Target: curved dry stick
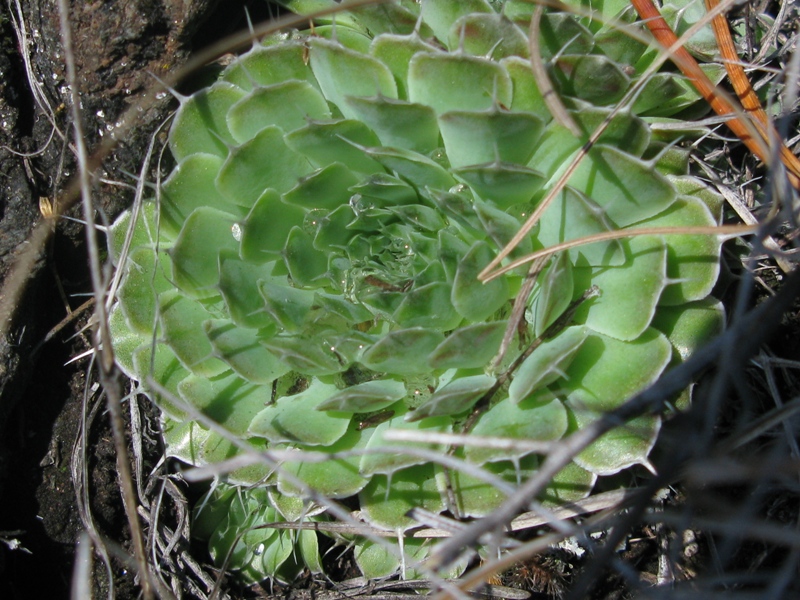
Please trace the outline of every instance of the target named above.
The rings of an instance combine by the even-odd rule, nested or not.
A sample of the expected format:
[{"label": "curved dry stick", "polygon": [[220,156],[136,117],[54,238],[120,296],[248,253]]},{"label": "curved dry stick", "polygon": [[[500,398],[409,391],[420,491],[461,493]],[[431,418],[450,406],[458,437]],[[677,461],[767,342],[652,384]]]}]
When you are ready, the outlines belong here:
[{"label": "curved dry stick", "polygon": [[734,237],[756,233],[759,225],[723,225],[719,226],[670,227],[670,226],[614,230],[607,231],[585,236],[577,239],[565,241],[521,257],[489,273],[484,280],[488,282],[513,270],[520,266],[538,259],[547,257],[558,252],[598,242],[649,235],[703,235],[728,236]]}]

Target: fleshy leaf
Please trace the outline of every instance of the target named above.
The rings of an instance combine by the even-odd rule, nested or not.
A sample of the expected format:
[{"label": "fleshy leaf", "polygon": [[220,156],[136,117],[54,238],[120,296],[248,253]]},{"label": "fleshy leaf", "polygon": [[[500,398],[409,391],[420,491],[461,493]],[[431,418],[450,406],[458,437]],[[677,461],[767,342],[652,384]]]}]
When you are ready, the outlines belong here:
[{"label": "fleshy leaf", "polygon": [[658,309],[652,323],[653,327],[665,334],[682,360],[686,360],[698,349],[714,337],[722,332],[725,322],[725,311],[721,302],[708,298],[703,300],[676,307],[663,306]]},{"label": "fleshy leaf", "polygon": [[276,190],[280,194],[294,187],[300,178],[310,173],[312,169],[306,158],[294,152],[284,143],[282,130],[275,125],[265,127],[251,139],[233,149],[220,170],[217,180],[217,187],[230,201],[249,208],[269,188]]},{"label": "fleshy leaf", "polygon": [[302,223],[305,216],[305,211],[299,207],[281,202],[280,195],[274,190],[268,188],[254,203],[244,223],[240,225],[241,237],[241,244],[240,251],[243,259],[251,262],[260,263],[276,258],[278,253],[282,251],[287,237],[292,228]]},{"label": "fleshy leaf", "polygon": [[335,162],[344,163],[353,171],[367,175],[385,171],[381,165],[364,154],[360,147],[371,147],[380,145],[378,137],[360,121],[350,120],[338,120],[336,121],[313,122],[286,135],[285,142],[291,149],[304,156],[314,167],[323,168]]},{"label": "fleshy leaf", "polygon": [[[552,398],[551,394],[545,393],[540,395],[535,394],[518,403],[503,401],[497,404],[481,415],[471,433],[477,436],[492,436],[524,440],[545,441],[554,441],[559,439],[566,433],[568,426],[567,412],[560,400]],[[512,457],[519,457],[529,453],[527,449],[519,450],[472,446],[466,446],[465,455],[468,460],[480,464],[489,461],[507,460]]]},{"label": "fleshy leaf", "polygon": [[328,209],[332,210],[347,204],[353,193],[348,189],[360,182],[351,170],[341,162],[335,162],[300,179],[297,185],[283,195],[282,200],[287,204],[298,206],[309,209]]},{"label": "fleshy leaf", "polygon": [[274,443],[285,442],[301,442],[305,444],[329,446],[344,436],[347,430],[350,419],[349,415],[331,411],[324,412],[315,410],[317,406],[338,391],[335,386],[314,380],[308,389],[297,394],[281,398],[255,415],[249,427],[249,434],[264,437]]},{"label": "fleshy leaf", "polygon": [[495,279],[485,284],[477,279],[478,274],[493,258],[490,247],[484,242],[476,242],[460,262],[456,272],[451,295],[452,304],[461,315],[472,321],[483,321],[495,312],[509,300],[509,290],[507,280],[503,278]]},{"label": "fleshy leaf", "polygon": [[472,324],[455,330],[434,350],[429,359],[431,366],[436,369],[463,368],[477,368],[485,366],[498,351],[507,326],[507,321],[495,321],[493,322]]},{"label": "fleshy leaf", "polygon": [[204,323],[205,330],[216,356],[224,361],[240,376],[253,383],[262,385],[270,383],[290,370],[288,366],[279,360],[261,344],[261,338],[255,330],[239,327],[226,320],[211,320]]},{"label": "fleshy leaf", "polygon": [[176,285],[186,294],[194,298],[207,298],[216,294],[216,287],[219,281],[218,257],[222,250],[235,251],[239,247],[232,232],[236,220],[232,215],[212,208],[201,207],[194,210],[186,221],[176,242],[170,253],[173,264],[173,277]]},{"label": "fleshy leaf", "polygon": [[[602,436],[574,458],[574,462],[581,467],[597,475],[611,475],[637,464],[645,463],[658,435],[661,421],[658,416],[643,416],[631,420],[614,428]],[[580,429],[599,418],[601,414],[586,407],[594,402],[579,391],[571,395],[567,402],[574,419],[575,427]]]},{"label": "fleshy leaf", "polygon": [[334,346],[324,339],[308,336],[293,336],[279,335],[266,340],[262,343],[285,364],[291,369],[310,375],[318,376],[335,374],[343,369],[346,364],[341,355],[337,353]]},{"label": "fleshy leaf", "polygon": [[380,411],[406,396],[406,388],[402,381],[390,379],[384,380],[374,380],[355,385],[344,389],[335,394],[318,406],[316,410],[330,410],[356,413]]},{"label": "fleshy leaf", "polygon": [[413,57],[409,66],[409,101],[430,106],[440,115],[453,110],[472,111],[486,110],[497,104],[508,106],[511,100],[512,90],[511,80],[506,71],[498,64],[485,59],[462,54],[426,53],[420,52]]},{"label": "fleshy leaf", "polygon": [[170,131],[169,145],[174,157],[179,161],[191,154],[200,153],[214,154],[224,159],[228,154],[228,145],[234,145],[234,140],[228,129],[225,117],[229,108],[247,94],[241,88],[226,82],[218,82],[209,88],[196,93],[183,103],[175,118],[173,126]]},{"label": "fleshy leaf", "polygon": [[212,380],[191,374],[178,384],[179,393],[183,399],[234,434],[240,436],[246,433],[253,418],[271,399],[272,390],[269,386],[251,384],[234,374]]},{"label": "fleshy leaf", "polygon": [[[576,311],[575,322],[586,324],[595,331],[622,340],[635,340],[648,328],[667,282],[667,247],[661,238],[652,236],[638,236],[622,242],[627,262],[619,266],[610,267],[574,268],[576,286],[580,289],[588,288],[590,281],[600,289],[600,296],[583,303]],[[635,289],[631,288],[635,281]]]},{"label": "fleshy leaf", "polygon": [[536,390],[552,383],[563,376],[565,371],[589,333],[588,329],[582,325],[568,328],[551,340],[545,342],[537,348],[526,358],[513,375],[513,379],[508,391],[510,402],[518,403],[525,399]]},{"label": "fleshy leaf", "polygon": [[669,181],[651,166],[613,147],[597,145],[590,151],[588,159],[581,162],[576,171],[570,179],[570,185],[589,196],[603,208],[613,223],[623,227],[653,216],[665,210],[677,197],[676,191]]},{"label": "fleshy leaf", "polygon": [[572,264],[565,253],[560,253],[552,260],[544,273],[540,277],[538,284],[535,289],[531,306],[535,335],[540,335],[559,318],[569,305],[574,293],[574,281],[572,271]]},{"label": "fleshy leaf", "polygon": [[276,126],[287,132],[304,126],[308,119],[322,120],[330,118],[331,114],[326,101],[316,88],[306,81],[290,80],[270,86],[257,88],[230,108],[227,114],[228,126],[237,143],[241,144],[251,139],[262,129],[268,126]]},{"label": "fleshy leaf", "polygon": [[159,298],[159,312],[164,338],[186,368],[198,375],[208,377],[220,374],[228,368],[224,362],[213,356],[213,349],[203,329],[203,322],[215,316],[207,311],[202,305],[185,297],[174,289],[161,294]]},{"label": "fleshy leaf", "polygon": [[384,64],[374,58],[351,50],[335,42],[315,37],[310,39],[310,65],[327,100],[335,104],[346,118],[358,119],[358,115],[347,102],[347,97],[366,97],[383,96],[391,98],[397,98],[397,88],[392,74]]},{"label": "fleshy leaf", "polygon": [[[702,299],[710,293],[717,280],[720,268],[719,257],[722,243],[719,237],[712,235],[672,235],[668,241],[666,272],[669,282],[662,294],[658,304],[667,305],[678,305]],[[701,226],[714,227],[716,223],[708,208],[700,200],[687,196],[682,196],[664,212],[641,223],[642,227],[670,227]]]},{"label": "fleshy leaf", "polygon": [[442,136],[451,166],[455,168],[498,161],[526,165],[531,157],[543,128],[543,121],[533,113],[517,112],[513,113],[501,111],[496,108],[480,112],[451,111],[441,115],[438,120]]},{"label": "fleshy leaf", "polygon": [[587,407],[594,411],[603,411],[613,409],[620,403],[651,384],[661,373],[671,359],[671,346],[665,336],[651,327],[641,337],[633,341],[622,341],[599,334],[591,334],[583,343],[566,372],[566,381],[560,385],[567,390],[581,390],[589,393],[581,396]]},{"label": "fleshy leaf", "polygon": [[403,469],[388,475],[375,475],[359,495],[359,503],[370,522],[377,526],[394,531],[404,531],[419,524],[405,515],[413,508],[422,508],[434,513],[442,512],[445,507],[435,481],[433,465],[427,464]]},{"label": "fleshy leaf", "polygon": [[143,334],[152,334],[156,323],[156,313],[155,308],[157,295],[171,288],[170,274],[164,270],[169,268],[169,262],[165,257],[157,255],[155,249],[143,246],[139,246],[129,253],[125,268],[128,270],[125,283],[119,290],[120,308],[133,331]]},{"label": "fleshy leaf", "polygon": [[215,208],[237,216],[242,212],[241,207],[228,199],[217,190],[215,180],[225,160],[217,155],[198,153],[189,156],[179,163],[162,186],[161,209],[161,226],[167,228],[176,235],[187,218],[196,208],[203,206]]},{"label": "fleshy leaf", "polygon": [[440,332],[419,327],[415,327],[391,332],[385,336],[377,343],[366,351],[361,360],[364,365],[374,370],[401,375],[409,375],[428,371],[427,361],[430,354],[445,338]]},{"label": "fleshy leaf", "polygon": [[360,121],[366,123],[378,136],[384,146],[396,147],[424,154],[431,152],[438,146],[439,133],[434,111],[429,106],[379,96],[375,98],[348,97],[347,102]]},{"label": "fleshy leaf", "polygon": [[[307,492],[299,488],[291,479],[296,478],[319,493],[331,498],[344,498],[352,496],[362,490],[370,480],[359,473],[360,456],[354,455],[344,458],[332,458],[322,461],[303,461],[298,449],[298,460],[286,459],[278,476],[278,491],[283,494],[302,497],[306,496]],[[363,448],[369,438],[355,428],[351,428],[342,437],[324,449],[327,453],[346,452]]]},{"label": "fleshy leaf", "polygon": [[472,408],[487,392],[493,388],[497,380],[493,377],[486,375],[473,375],[452,380],[433,394],[428,400],[418,407],[405,418],[409,421],[415,421],[429,417],[453,415],[462,413]]}]

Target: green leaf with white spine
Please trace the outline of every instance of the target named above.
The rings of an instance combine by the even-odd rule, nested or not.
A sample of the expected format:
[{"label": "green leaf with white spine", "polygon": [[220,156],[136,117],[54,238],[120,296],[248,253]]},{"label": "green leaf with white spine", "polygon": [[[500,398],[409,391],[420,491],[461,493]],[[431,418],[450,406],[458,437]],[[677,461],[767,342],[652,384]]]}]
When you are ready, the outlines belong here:
[{"label": "green leaf with white spine", "polygon": [[421,154],[400,148],[374,147],[363,149],[366,154],[387,168],[396,172],[398,176],[406,180],[413,185],[420,188],[429,187],[437,189],[447,189],[456,183],[448,171],[432,160]]},{"label": "green leaf with white spine", "polygon": [[[521,227],[520,221],[510,214],[493,207],[490,203],[477,200],[473,204],[474,210],[485,232],[498,248],[503,248],[512,240]],[[515,258],[530,253],[532,249],[531,237],[524,237],[511,253],[510,257]]]},{"label": "green leaf with white spine", "polygon": [[335,162],[345,163],[354,172],[366,175],[385,172],[381,165],[364,154],[361,147],[379,146],[380,142],[377,136],[360,121],[350,120],[335,120],[322,122],[313,122],[286,135],[285,142],[287,146],[305,157],[314,167],[323,168]]},{"label": "green leaf with white spine", "polygon": [[218,375],[229,368],[224,362],[213,356],[213,349],[203,329],[203,324],[206,320],[219,316],[208,312],[200,303],[189,299],[173,289],[159,295],[159,307],[160,321],[164,338],[186,368],[196,375],[211,377]]},{"label": "green leaf with white spine", "polygon": [[213,380],[201,376],[189,375],[178,384],[178,391],[187,404],[195,407],[236,436],[244,435],[254,417],[270,402],[272,393],[270,386],[255,385],[234,374],[229,374]]},{"label": "green leaf with white spine", "polygon": [[249,328],[262,328],[274,326],[275,321],[266,311],[264,299],[260,292],[259,285],[260,280],[271,280],[274,263],[254,264],[241,260],[236,252],[220,252],[219,263],[219,283],[218,288],[223,298],[231,319],[237,326]]},{"label": "green leaf with white spine", "polygon": [[528,41],[527,37],[520,28],[502,14],[492,13],[473,13],[459,18],[451,27],[448,38],[448,47],[453,48],[458,48],[465,53],[476,56],[490,56],[495,60],[511,56],[518,56],[527,57],[529,53]]},{"label": "green leaf with white spine", "polygon": [[583,290],[594,284],[600,289],[600,296],[583,303],[576,311],[574,319],[576,323],[584,323],[597,332],[622,340],[633,340],[638,338],[649,326],[667,282],[667,248],[662,238],[653,236],[638,236],[621,242],[625,251],[626,261],[621,266],[606,267],[574,268],[576,288]]},{"label": "green leaf with white spine", "polygon": [[221,76],[222,80],[228,81],[247,91],[259,86],[267,86],[281,83],[290,80],[296,80],[305,81],[318,88],[316,80],[307,64],[307,60],[304,56],[307,51],[304,40],[287,40],[281,43],[269,46],[256,45],[252,50],[241,56],[228,66]]},{"label": "green leaf with white spine", "polygon": [[580,396],[588,408],[597,412],[611,410],[630,397],[653,383],[670,361],[672,349],[667,337],[651,327],[641,337],[633,341],[622,341],[596,333],[591,334],[583,343],[566,372],[566,378],[559,387],[571,393],[578,392],[589,392]]},{"label": "green leaf with white spine", "polygon": [[509,300],[509,289],[507,280],[503,278],[495,279],[487,283],[480,282],[477,277],[478,273],[489,264],[493,257],[491,249],[486,242],[476,242],[458,264],[452,289],[451,296],[452,304],[460,314],[471,321],[483,321],[494,313]]},{"label": "green leaf with white spine", "polygon": [[[608,218],[604,210],[594,201],[570,186],[565,186],[540,218],[540,226],[537,240],[546,247],[596,234],[601,234],[615,229],[614,225]],[[572,261],[583,266],[608,266],[621,265],[625,259],[622,243],[616,239],[607,241],[581,245],[567,251]]]},{"label": "green leaf with white spine", "polygon": [[[454,470],[449,473],[452,491],[459,513],[464,517],[481,518],[490,514],[500,506],[508,498],[507,494],[503,491],[468,472],[460,470]],[[534,455],[530,455],[514,462],[509,461],[491,462],[479,467],[490,474],[501,478],[512,485],[517,485],[531,475],[538,466],[538,458]],[[443,481],[439,479],[442,492],[446,493]]]},{"label": "green leaf with white spine", "polygon": [[[145,381],[141,382],[143,387],[158,404],[159,408],[169,417],[185,421],[187,415],[183,407],[177,404],[174,399],[179,397],[178,384],[192,373],[183,366],[174,352],[167,346],[163,344],[156,344],[154,354],[152,345],[148,339],[148,343],[139,346],[131,357],[134,372],[141,376],[146,374]],[[150,378],[173,397],[155,391],[146,379]]]},{"label": "green leaf with white spine", "polygon": [[[717,280],[720,269],[718,257],[721,251],[722,242],[718,236],[710,235],[672,235],[666,248],[667,254],[666,274],[670,281],[664,290],[659,301],[660,305],[678,305],[702,299],[710,294]],[[687,196],[681,196],[664,212],[643,222],[636,226],[649,227],[713,227],[717,224],[710,211],[701,200]]]},{"label": "green leaf with white spine", "polygon": [[440,281],[417,287],[405,294],[400,304],[393,314],[395,320],[401,327],[428,327],[443,331],[451,330],[461,323],[462,317],[453,306],[451,299],[451,288],[447,283]]},{"label": "green leaf with white spine", "polygon": [[302,223],[305,216],[305,211],[299,207],[283,203],[278,192],[272,189],[268,189],[255,201],[245,221],[240,225],[241,239],[240,253],[244,261],[260,263],[277,258],[277,254],[283,251],[287,236],[294,227]]},{"label": "green leaf with white spine", "polygon": [[307,159],[288,148],[284,142],[282,130],[275,126],[268,126],[261,130],[251,139],[233,149],[221,169],[217,178],[217,187],[230,201],[249,208],[269,188],[281,194],[293,188],[301,177],[308,175],[313,170]]},{"label": "green leaf with white spine", "polygon": [[310,445],[331,445],[344,436],[347,430],[350,419],[349,415],[332,411],[323,412],[315,410],[317,406],[338,391],[336,387],[313,379],[308,389],[297,394],[281,398],[255,415],[249,427],[249,434],[266,438],[274,443],[285,442],[289,443],[300,442]]},{"label": "green leaf with white spine", "polygon": [[431,106],[438,115],[454,110],[469,111],[479,111],[488,109],[498,104],[506,107],[510,104],[512,93],[512,84],[507,72],[498,64],[485,59],[459,54],[435,53],[420,53],[415,54],[410,63],[408,79],[410,101]]},{"label": "green leaf with white spine", "polygon": [[455,168],[498,161],[526,165],[532,156],[543,128],[543,121],[533,113],[500,111],[496,106],[489,110],[479,112],[451,111],[440,115],[438,119],[439,126],[451,166]]},{"label": "green leaf with white spine", "polygon": [[379,60],[388,67],[394,76],[397,84],[399,98],[408,98],[408,67],[412,57],[418,52],[437,52],[437,48],[425,42],[417,32],[406,35],[382,34],[373,39],[370,49],[370,54]]},{"label": "green leaf with white spine", "polygon": [[[502,400],[480,416],[477,423],[470,432],[477,436],[491,436],[531,441],[554,441],[560,439],[566,432],[568,428],[567,412],[560,400],[553,398],[549,392],[535,394],[517,403]],[[467,459],[478,464],[490,461],[508,460],[513,457],[519,458],[530,452],[528,449],[519,450],[472,446],[467,446],[464,451]]]},{"label": "green leaf with white spine", "polygon": [[418,327],[411,328],[393,331],[384,336],[374,345],[365,352],[361,360],[362,364],[371,369],[399,375],[410,375],[429,371],[427,360],[433,350],[445,339],[441,332]]},{"label": "green leaf with white spine", "polygon": [[507,321],[496,321],[487,323],[477,323],[465,326],[455,330],[431,353],[429,360],[431,367],[435,369],[465,368],[479,368],[486,365],[498,351],[508,323]]},{"label": "green leaf with white spine", "polygon": [[161,225],[176,236],[192,211],[201,206],[215,208],[235,216],[242,215],[242,207],[220,194],[215,185],[216,178],[224,162],[223,158],[213,154],[195,153],[183,159],[162,185],[161,208]]},{"label": "green leaf with white spine", "polygon": [[450,31],[456,21],[462,17],[474,13],[481,13],[490,14],[494,13],[489,3],[485,0],[464,0],[457,2],[443,2],[435,0],[423,0],[420,7],[420,14],[424,22],[429,25],[439,40],[447,40]]},{"label": "green leaf with white spine", "polygon": [[541,275],[538,283],[534,290],[531,306],[534,332],[538,336],[543,334],[549,326],[553,324],[569,306],[574,294],[574,280],[572,272],[573,268],[567,254],[559,253],[550,263],[545,272]]},{"label": "green leaf with white spine", "polygon": [[342,356],[335,351],[335,347],[325,338],[323,333],[317,336],[303,335],[292,336],[284,335],[274,336],[262,342],[264,346],[292,370],[314,376],[332,375],[341,371],[346,365]]},{"label": "green leaf with white spine", "polygon": [[438,146],[439,132],[434,111],[429,106],[379,96],[374,98],[347,97],[346,101],[359,120],[367,124],[378,136],[382,145],[400,148],[424,154],[431,152]]},{"label": "green leaf with white spine", "polygon": [[[157,227],[156,202],[143,202],[140,210],[137,215],[133,233],[131,239],[130,248],[145,245],[154,245],[158,240],[162,250],[168,249],[177,232],[171,231],[167,233]],[[115,222],[111,224],[107,232],[109,251],[114,264],[118,266],[119,260],[130,225],[133,213],[127,210],[119,216]]]},{"label": "green leaf with white spine", "polygon": [[[360,471],[362,475],[367,476],[393,473],[403,468],[427,463],[428,459],[410,453],[384,452],[380,451],[384,446],[397,445],[385,440],[385,433],[389,430],[407,430],[432,433],[449,433],[452,428],[452,420],[445,417],[434,417],[411,422],[405,420],[405,413],[400,412],[389,420],[379,424],[375,429],[366,446],[366,452],[360,460]],[[413,447],[431,450],[442,450],[442,446],[438,444],[421,443],[412,445]]]},{"label": "green leaf with white spine", "polygon": [[134,352],[141,346],[149,341],[150,337],[134,332],[126,321],[125,317],[119,303],[113,307],[109,317],[109,327],[112,338],[114,341],[115,361],[126,376],[133,378],[137,376],[141,371],[136,370],[133,361]]},{"label": "green leaf with white spine", "polygon": [[283,253],[283,257],[293,284],[297,286],[308,287],[318,287],[326,284],[323,278],[327,272],[328,259],[325,253],[314,248],[311,235],[299,227],[295,226],[290,230]]},{"label": "green leaf with white spine", "polygon": [[147,246],[140,246],[135,248],[129,253],[125,267],[127,271],[125,284],[119,289],[118,296],[121,309],[133,331],[145,335],[153,333],[157,322],[155,308],[157,295],[171,288],[170,274],[167,270],[170,266],[170,262],[166,257],[157,255],[155,249]]},{"label": "green leaf with white spine", "polygon": [[666,335],[681,360],[686,360],[703,345],[723,331],[725,323],[725,311],[722,303],[712,298],[708,298],[678,307],[668,306],[659,306],[651,325]]},{"label": "green leaf with white spine", "polygon": [[587,497],[591,492],[597,479],[597,475],[571,462],[554,476],[539,498],[541,503],[547,508],[560,508],[568,504]]},{"label": "green leaf with white spine", "polygon": [[510,110],[529,112],[539,117],[546,123],[553,119],[530,67],[530,61],[519,57],[509,57],[504,59],[499,63],[507,70],[512,82],[513,95],[511,103],[506,105]]},{"label": "green leaf with white spine", "polygon": [[561,92],[598,105],[607,106],[612,105],[622,99],[631,83],[629,78],[622,70],[617,63],[602,55],[588,54],[561,54],[555,59],[551,72],[553,79],[561,88]]},{"label": "green leaf with white spine", "polygon": [[406,420],[415,421],[430,417],[456,415],[471,409],[483,396],[495,386],[497,378],[487,375],[474,375],[454,379],[435,392],[430,398],[406,416]]},{"label": "green leaf with white spine", "polygon": [[344,389],[335,394],[318,406],[316,410],[331,410],[358,413],[380,411],[406,396],[406,388],[403,382],[392,379],[383,379],[364,382]]},{"label": "green leaf with white spine", "polygon": [[310,50],[310,65],[327,100],[335,104],[346,118],[356,119],[357,115],[346,101],[348,96],[365,97],[383,96],[391,98],[397,98],[397,89],[393,76],[387,67],[376,59],[349,49],[335,42],[316,37],[309,40]]},{"label": "green leaf with white spine", "polygon": [[[661,421],[659,417],[650,415],[636,418],[615,427],[600,437],[573,459],[577,465],[597,475],[606,476],[614,474],[633,465],[647,463],[647,458],[655,443],[660,427]],[[568,397],[567,404],[574,419],[574,427],[580,430],[601,417],[602,413],[586,408],[594,401],[579,389]]]},{"label": "green leaf with white spine", "polygon": [[563,376],[565,370],[570,364],[579,348],[589,334],[588,328],[584,326],[568,327],[556,337],[543,343],[530,354],[513,374],[513,379],[508,391],[510,402],[518,403],[527,398],[536,390],[552,383]]},{"label": "green leaf with white spine", "polygon": [[229,321],[225,320],[209,320],[204,325],[205,330],[216,356],[224,361],[240,376],[253,383],[264,385],[270,383],[290,370],[288,366],[282,362],[261,344],[261,335],[253,329],[238,327]]},{"label": "green leaf with white spine", "polygon": [[232,106],[227,114],[228,127],[237,143],[241,144],[253,138],[262,129],[269,126],[276,126],[286,132],[305,126],[307,119],[324,120],[332,117],[325,99],[316,88],[306,81],[289,80],[266,87],[257,88]]},{"label": "green leaf with white spine", "polygon": [[650,165],[613,147],[597,145],[589,152],[589,156],[582,161],[569,181],[570,185],[587,195],[595,201],[605,210],[608,217],[621,228],[659,214],[675,201],[677,194],[670,182]]},{"label": "green leaf with white spine", "polygon": [[361,509],[369,521],[378,527],[394,531],[404,531],[418,525],[418,522],[406,516],[412,508],[421,508],[437,514],[442,512],[445,506],[436,484],[433,465],[426,464],[411,467],[394,472],[389,475],[377,475],[371,478],[370,482],[359,494],[359,501]]},{"label": "green leaf with white spine", "polygon": [[229,108],[247,94],[241,88],[226,82],[218,82],[210,87],[197,93],[183,101],[170,131],[169,145],[173,155],[179,162],[187,156],[197,153],[209,153],[224,158],[228,155],[228,146],[234,144],[234,140],[227,126],[225,116]]},{"label": "green leaf with white spine", "polygon": [[300,179],[295,187],[285,193],[281,198],[284,203],[309,209],[327,209],[332,210],[347,205],[352,194],[349,188],[357,184],[359,180],[353,172],[341,162],[335,162]]},{"label": "green leaf with white spine", "polygon": [[237,251],[238,245],[231,230],[236,223],[235,217],[227,213],[211,208],[199,207],[189,215],[174,246],[169,252],[173,265],[173,278],[176,285],[188,296],[199,299],[212,297],[218,293],[216,287],[219,281],[218,257],[222,251]]},{"label": "green leaf with white spine", "polygon": [[356,453],[365,447],[369,436],[363,433],[351,424],[349,430],[339,439],[323,450],[328,453],[355,453],[343,458],[330,458],[324,461],[302,460],[300,452],[304,450],[313,450],[313,448],[295,449],[298,454],[298,460],[288,459],[283,463],[279,472],[277,490],[282,494],[300,497],[307,497],[307,491],[298,486],[294,480],[298,480],[318,493],[330,498],[344,498],[352,496],[362,490],[370,480],[359,473],[360,456]]}]

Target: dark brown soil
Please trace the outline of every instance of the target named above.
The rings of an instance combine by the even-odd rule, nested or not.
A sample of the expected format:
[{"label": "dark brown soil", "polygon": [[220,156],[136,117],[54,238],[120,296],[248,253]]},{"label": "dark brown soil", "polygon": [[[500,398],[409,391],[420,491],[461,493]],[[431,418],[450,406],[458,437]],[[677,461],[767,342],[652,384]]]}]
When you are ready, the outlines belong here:
[{"label": "dark brown soil", "polygon": [[[88,357],[65,366],[70,359],[92,348],[87,334],[69,339],[88,318],[82,315],[43,344],[46,334],[87,299],[81,295],[91,291],[81,224],[62,220],[43,255],[28,275],[26,291],[17,308],[8,338],[0,342],[0,599],[63,598],[69,594],[75,544],[82,529],[69,466],[82,415]],[[266,18],[263,2],[225,2],[220,10],[218,0],[113,0],[98,2],[69,2],[85,123],[90,148],[95,146],[154,79],[182,65],[191,51],[244,26],[246,5],[257,20]],[[35,99],[11,20],[19,22],[16,1],[0,5],[0,278],[4,280],[36,223],[42,220],[40,196],[50,201],[63,191],[75,169],[74,158]],[[29,41],[31,75],[52,108],[52,119],[71,142],[67,89],[56,0],[22,0],[19,4]],[[101,409],[91,430],[90,497],[99,532],[124,545],[127,537],[108,419]],[[148,138],[172,108],[170,97],[139,117],[136,128],[107,158],[100,176],[129,184],[134,183],[126,173],[138,173]],[[102,183],[96,187],[96,199],[103,218],[111,219],[131,202],[131,190]],[[137,592],[121,566],[115,575],[118,598],[135,597]]]}]

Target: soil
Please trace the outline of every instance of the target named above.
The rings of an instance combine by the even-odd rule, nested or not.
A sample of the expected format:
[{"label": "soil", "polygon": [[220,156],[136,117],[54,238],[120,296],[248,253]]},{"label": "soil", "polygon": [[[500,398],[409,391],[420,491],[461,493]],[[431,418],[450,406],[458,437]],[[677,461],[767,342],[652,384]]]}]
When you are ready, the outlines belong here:
[{"label": "soil", "polygon": [[[69,597],[76,540],[83,529],[72,482],[71,455],[80,426],[87,380],[88,357],[66,364],[92,347],[88,332],[71,338],[89,319],[86,310],[44,343],[47,334],[85,301],[90,288],[82,224],[61,219],[51,239],[29,273],[11,324],[0,345],[0,597],[6,599]],[[62,194],[75,170],[73,155],[62,136],[72,143],[57,0],[13,0],[0,5],[0,279],[5,280],[36,224],[45,220],[39,206],[50,204]],[[184,63],[192,51],[246,26],[245,8],[257,19],[266,18],[263,2],[225,2],[220,9],[219,0],[115,0],[92,2],[73,0],[69,9],[88,148],[98,147],[120,117],[155,80]],[[138,117],[136,126],[104,161],[100,175],[104,181],[124,182],[127,187],[99,182],[94,191],[100,218],[111,220],[132,201],[130,173],[138,173],[149,138],[175,106],[168,94],[164,100]],[[90,433],[91,509],[101,533],[125,546],[127,534],[108,419],[101,413]],[[136,588],[121,565],[114,576],[118,598],[136,597]],[[29,41],[27,50],[19,47],[13,24],[23,22]],[[50,108],[35,97],[34,84]],[[67,215],[81,218],[75,207]]]},{"label": "soil", "polygon": [[[76,312],[66,327],[56,327],[84,303],[91,289],[82,224],[61,219],[50,241],[26,276],[25,285],[6,335],[0,340],[0,598],[14,600],[29,598],[64,598],[69,597],[76,543],[84,529],[74,487],[72,456],[86,401],[97,413],[89,427],[88,494],[97,532],[125,549],[131,544],[121,500],[111,429],[87,357],[72,361],[92,348],[89,333],[79,333],[91,311]],[[37,224],[44,221],[42,210],[62,194],[75,170],[73,155],[53,124],[71,140],[57,0],[9,0],[0,5],[0,280],[5,280]],[[88,146],[94,148],[111,134],[111,128],[142,92],[153,85],[153,76],[164,75],[184,63],[191,52],[246,26],[245,8],[255,23],[268,17],[263,0],[70,0],[70,9]],[[149,139],[176,104],[168,96],[137,118],[137,125],[104,161],[95,189],[98,214],[108,222],[131,203],[132,189],[107,182],[133,183],[130,173],[137,173]],[[800,334],[800,310],[788,314],[777,346],[782,357],[796,359]],[[117,599],[139,597],[129,566],[114,559],[111,575]],[[796,522],[798,506],[788,495],[772,494],[770,510],[787,512],[778,522]],[[94,597],[106,597],[109,577],[100,561],[94,561]],[[19,22],[19,10],[30,38],[29,48],[19,48],[12,23]],[[648,569],[654,570],[653,544],[624,551],[631,556],[647,556]],[[625,596],[622,584],[609,577],[603,597]],[[145,441],[153,464],[158,460],[157,442]],[[519,577],[531,579],[541,566],[528,565]],[[785,383],[786,399],[797,393],[797,381]],[[641,539],[654,539],[658,534],[643,528]],[[36,97],[41,94],[52,108],[48,111]],[[739,560],[745,566],[757,550]],[[67,215],[81,218],[75,207]],[[250,589],[251,596],[269,592]]]}]

